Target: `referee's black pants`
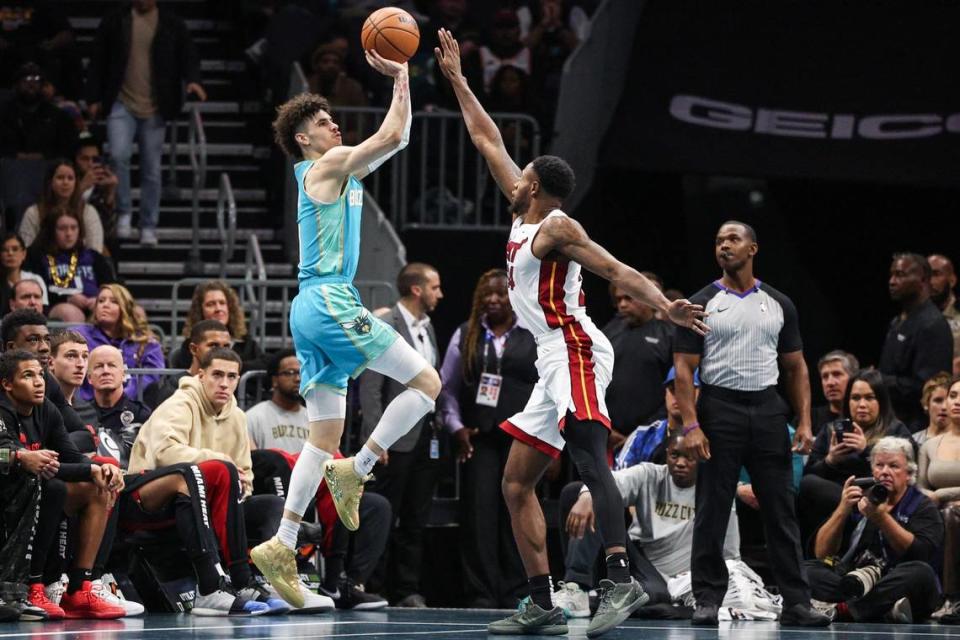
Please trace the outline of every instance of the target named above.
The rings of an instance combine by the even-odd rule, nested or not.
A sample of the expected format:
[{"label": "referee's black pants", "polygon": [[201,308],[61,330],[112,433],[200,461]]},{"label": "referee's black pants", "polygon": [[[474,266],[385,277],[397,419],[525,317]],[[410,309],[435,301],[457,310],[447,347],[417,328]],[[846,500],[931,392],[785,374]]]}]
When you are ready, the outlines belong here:
[{"label": "referee's black pants", "polygon": [[698,464],[695,520],[691,563],[693,592],[698,604],[721,605],[728,586],[728,574],[723,556],[723,544],[741,467],[746,467],[758,500],[773,572],[786,606],[809,603],[810,591],[802,563],[799,532],[795,512],[795,493],[792,480],[791,444],[787,426],[788,407],[773,387],[757,392],[744,392],[702,385],[697,406],[698,420],[709,441],[711,458]]}]

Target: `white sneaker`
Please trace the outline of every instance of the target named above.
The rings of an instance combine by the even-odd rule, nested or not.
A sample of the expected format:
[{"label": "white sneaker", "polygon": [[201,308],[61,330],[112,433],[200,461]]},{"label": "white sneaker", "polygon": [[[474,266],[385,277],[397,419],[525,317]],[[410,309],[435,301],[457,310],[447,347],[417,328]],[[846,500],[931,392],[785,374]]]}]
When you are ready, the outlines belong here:
[{"label": "white sneaker", "polygon": [[[319,594],[311,589],[301,580],[300,583],[300,591],[303,595],[304,599],[304,606],[300,608],[293,608],[291,613],[306,614],[312,614],[325,613],[334,610],[335,606],[334,600],[327,596]],[[266,584],[265,587],[270,594],[275,597],[280,598],[279,594],[271,584]]]},{"label": "white sneaker", "polygon": [[[941,607],[930,615],[930,618],[934,620],[939,620],[943,617],[953,612],[958,605],[958,602],[950,599],[946,599]],[[51,599],[48,592],[48,598]]]},{"label": "white sneaker", "polygon": [[98,597],[111,604],[123,608],[127,616],[135,616],[143,614],[145,609],[142,604],[132,601],[126,600],[111,574],[105,574],[98,580],[91,581],[91,591]]},{"label": "white sneaker", "polygon": [[193,607],[190,611],[192,615],[201,616],[226,616],[230,615],[251,616],[263,615],[269,612],[269,608],[267,604],[246,599],[235,594],[224,583],[221,578],[221,588],[205,596],[196,591]]},{"label": "white sneaker", "polygon": [[68,585],[68,578],[66,574],[62,574],[60,580],[45,586],[45,593],[48,599],[55,604],[59,605],[62,597],[65,592]]},{"label": "white sneaker", "polygon": [[117,237],[121,239],[128,239],[133,237],[132,224],[132,214],[122,214],[118,216],[117,225]]},{"label": "white sneaker", "polygon": [[142,229],[140,235],[140,245],[143,247],[155,247],[159,244],[155,229]]},{"label": "white sneaker", "polygon": [[562,608],[567,616],[573,618],[586,618],[590,617],[589,597],[587,592],[583,591],[577,583],[560,581],[557,585],[561,588],[552,595],[554,605]]}]

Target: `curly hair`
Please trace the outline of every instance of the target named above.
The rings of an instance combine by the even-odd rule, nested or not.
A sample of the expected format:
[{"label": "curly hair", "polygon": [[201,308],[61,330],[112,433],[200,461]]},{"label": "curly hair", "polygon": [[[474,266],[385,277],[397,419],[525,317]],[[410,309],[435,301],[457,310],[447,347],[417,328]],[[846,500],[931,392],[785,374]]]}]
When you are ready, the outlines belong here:
[{"label": "curly hair", "polygon": [[466,335],[463,342],[462,367],[463,376],[465,380],[474,380],[477,372],[473,371],[478,350],[478,343],[483,328],[481,320],[483,315],[484,299],[488,291],[486,284],[491,280],[502,278],[507,279],[507,271],[501,268],[494,268],[483,273],[480,277],[474,290],[471,312],[467,324]]},{"label": "curly hair", "polygon": [[304,124],[322,110],[330,113],[331,109],[328,101],[324,98],[315,94],[304,93],[296,96],[278,107],[276,111],[277,115],[272,124],[275,142],[279,145],[286,155],[299,161],[303,159],[303,153],[295,137],[296,133],[301,132]]},{"label": "curly hair", "polygon": [[537,175],[541,186],[545,192],[562,200],[566,199],[575,188],[575,180],[574,171],[567,162],[557,156],[549,155],[542,155],[532,161],[533,168]]},{"label": "curly hair", "polygon": [[205,319],[203,315],[203,303],[207,293],[214,291],[220,291],[226,296],[229,315],[227,325],[231,337],[235,340],[242,341],[248,334],[243,310],[238,296],[234,289],[221,280],[211,280],[200,284],[195,288],[182,335],[189,338],[193,325]]},{"label": "curly hair", "polygon": [[39,246],[47,255],[56,255],[61,249],[58,247],[56,239],[56,225],[61,218],[70,217],[77,221],[79,230],[77,241],[73,248],[82,248],[84,244],[84,227],[82,217],[77,211],[68,209],[59,209],[54,211],[42,221],[38,235],[32,246]]},{"label": "curly hair", "polygon": [[100,286],[100,291],[109,290],[116,300],[120,310],[114,337],[138,343],[145,346],[149,342],[156,339],[146,322],[136,314],[136,301],[127,288],[119,284],[105,284]]}]

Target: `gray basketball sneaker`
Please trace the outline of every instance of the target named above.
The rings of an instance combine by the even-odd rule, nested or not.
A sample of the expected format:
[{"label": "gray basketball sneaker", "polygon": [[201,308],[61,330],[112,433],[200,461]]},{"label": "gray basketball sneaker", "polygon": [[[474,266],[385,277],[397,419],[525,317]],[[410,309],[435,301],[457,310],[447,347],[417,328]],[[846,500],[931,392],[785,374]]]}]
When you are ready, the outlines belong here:
[{"label": "gray basketball sneaker", "polygon": [[620,625],[636,610],[649,601],[649,596],[644,592],[642,587],[632,576],[629,583],[615,583],[609,580],[601,580],[599,586],[601,593],[601,599],[597,610],[588,627],[586,634],[588,638],[596,638]]},{"label": "gray basketball sneaker", "polygon": [[488,633],[496,635],[567,635],[568,629],[562,607],[556,606],[547,611],[535,604],[527,597],[520,602],[517,612],[505,619],[492,622],[488,626]]}]

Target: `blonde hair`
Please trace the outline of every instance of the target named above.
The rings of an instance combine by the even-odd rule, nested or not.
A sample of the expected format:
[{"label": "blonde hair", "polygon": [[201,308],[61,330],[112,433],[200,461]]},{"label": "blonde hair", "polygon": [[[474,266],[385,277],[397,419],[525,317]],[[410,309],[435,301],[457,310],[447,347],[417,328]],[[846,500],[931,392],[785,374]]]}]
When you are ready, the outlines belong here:
[{"label": "blonde hair", "polygon": [[909,482],[910,485],[915,484],[918,467],[914,457],[914,446],[911,441],[901,437],[895,436],[886,436],[879,439],[873,447],[870,454],[871,467],[877,454],[890,454],[895,455],[900,454],[904,456],[907,463],[907,469],[910,477]]},{"label": "blonde hair", "polygon": [[141,344],[138,354],[138,360],[147,343],[156,339],[146,322],[136,315],[136,301],[127,288],[122,285],[115,284],[105,284],[100,287],[101,292],[105,289],[109,290],[117,301],[120,311],[116,329],[116,337]]}]

